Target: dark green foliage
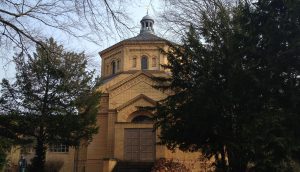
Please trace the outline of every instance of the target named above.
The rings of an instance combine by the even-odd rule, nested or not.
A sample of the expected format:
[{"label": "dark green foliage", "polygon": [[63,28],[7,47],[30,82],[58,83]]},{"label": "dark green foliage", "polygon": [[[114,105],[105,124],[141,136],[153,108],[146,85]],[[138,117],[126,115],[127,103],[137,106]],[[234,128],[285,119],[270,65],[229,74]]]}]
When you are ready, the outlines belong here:
[{"label": "dark green foliage", "polygon": [[42,46],[37,44],[36,51],[32,56],[25,57],[22,53],[14,58],[17,72],[15,81],[12,85],[5,78],[2,82],[2,94],[0,100],[0,122],[1,130],[12,138],[17,138],[23,140],[33,140],[35,145],[35,156],[32,161],[32,167],[34,171],[43,171],[45,160],[45,154],[48,145],[62,143],[71,146],[78,146],[81,139],[91,140],[93,134],[97,133],[96,121],[96,117],[100,95],[94,88],[93,76],[93,72],[87,71],[87,57],[82,53],[66,52],[62,46],[57,44],[53,39],[48,39]]},{"label": "dark green foliage", "polygon": [[174,90],[174,94],[159,103],[156,108],[156,126],[161,128],[161,141],[170,148],[178,147],[183,150],[197,151],[201,150],[206,156],[216,158],[216,167],[222,171],[242,172],[249,168],[255,171],[291,171],[291,159],[299,159],[300,131],[300,101],[300,2],[291,0],[260,0],[255,3],[238,1],[237,5],[229,8],[220,3],[215,4],[215,12],[213,16],[209,16],[205,13],[202,14],[201,29],[196,31],[192,26],[184,39],[181,47],[171,45],[171,50],[167,54],[170,64],[164,67],[171,69],[172,75],[170,79],[166,79],[170,84],[169,89]]},{"label": "dark green foliage", "polygon": [[6,163],[6,158],[7,154],[10,149],[12,145],[12,144],[11,140],[6,138],[0,137],[0,171],[2,170]]},{"label": "dark green foliage", "polygon": [[166,160],[168,159],[161,159],[157,160],[151,170],[151,172],[161,172],[165,171],[172,172],[179,172],[177,171],[184,172],[191,172],[191,169],[187,168],[186,165],[180,162],[178,162],[172,159]]},{"label": "dark green foliage", "polygon": [[[7,159],[6,159],[12,147],[16,145],[22,144],[26,144],[30,143],[30,139],[22,139],[17,136],[10,130],[8,130],[0,125],[0,171],[5,167],[7,163]],[[6,121],[1,121],[4,122],[8,122]]]}]

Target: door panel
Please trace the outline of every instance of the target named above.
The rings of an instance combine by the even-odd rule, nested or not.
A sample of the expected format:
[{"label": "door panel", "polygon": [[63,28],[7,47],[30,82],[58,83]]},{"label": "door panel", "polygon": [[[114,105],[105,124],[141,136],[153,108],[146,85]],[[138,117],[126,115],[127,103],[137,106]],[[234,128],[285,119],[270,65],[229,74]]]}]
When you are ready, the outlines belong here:
[{"label": "door panel", "polygon": [[124,147],[124,158],[125,160],[138,161],[154,161],[155,155],[155,133],[151,131],[153,130],[151,129],[125,129],[124,134],[125,139],[124,142],[125,142]]}]

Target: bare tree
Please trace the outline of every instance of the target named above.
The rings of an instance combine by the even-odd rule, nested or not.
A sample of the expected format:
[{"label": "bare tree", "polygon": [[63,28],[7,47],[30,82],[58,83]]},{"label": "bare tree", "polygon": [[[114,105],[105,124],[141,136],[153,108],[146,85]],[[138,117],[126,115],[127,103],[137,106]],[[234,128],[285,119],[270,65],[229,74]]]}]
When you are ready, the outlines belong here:
[{"label": "bare tree", "polygon": [[[167,34],[171,34],[170,38],[176,39],[183,37],[191,24],[196,30],[200,30],[203,24],[202,18],[204,13],[208,17],[212,18],[216,18],[216,11],[221,8],[229,8],[234,1],[235,0],[165,0],[164,2],[165,4],[160,16],[164,29],[166,30]],[[175,41],[181,41],[179,40],[172,40]]]},{"label": "bare tree", "polygon": [[9,50],[11,47],[27,51],[26,50],[31,43],[38,44],[52,33],[57,31],[66,33],[75,37],[87,39],[91,41],[100,43],[109,37],[113,35],[112,32],[116,32],[120,36],[132,29],[123,21],[128,21],[129,19],[125,12],[126,12],[124,3],[125,3],[131,0],[124,0],[120,1],[114,0],[66,0],[0,0],[0,48]]}]

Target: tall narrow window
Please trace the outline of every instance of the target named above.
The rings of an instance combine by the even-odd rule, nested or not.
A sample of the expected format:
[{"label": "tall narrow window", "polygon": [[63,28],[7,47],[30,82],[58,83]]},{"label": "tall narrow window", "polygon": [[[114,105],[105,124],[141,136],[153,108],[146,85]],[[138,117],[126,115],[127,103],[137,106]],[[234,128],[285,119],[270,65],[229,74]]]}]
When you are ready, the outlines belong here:
[{"label": "tall narrow window", "polygon": [[132,60],[132,68],[136,68],[137,60],[137,58],[135,56]]},{"label": "tall narrow window", "polygon": [[117,60],[117,70],[121,69],[120,68],[120,60]]},{"label": "tall narrow window", "polygon": [[116,62],[114,60],[111,65],[112,67],[112,74],[115,74],[116,72]]},{"label": "tall narrow window", "polygon": [[148,57],[146,56],[142,56],[141,63],[141,69],[143,70],[147,70],[148,68]]},{"label": "tall narrow window", "polygon": [[152,67],[156,67],[157,66],[157,62],[155,57],[153,58],[152,59]]}]

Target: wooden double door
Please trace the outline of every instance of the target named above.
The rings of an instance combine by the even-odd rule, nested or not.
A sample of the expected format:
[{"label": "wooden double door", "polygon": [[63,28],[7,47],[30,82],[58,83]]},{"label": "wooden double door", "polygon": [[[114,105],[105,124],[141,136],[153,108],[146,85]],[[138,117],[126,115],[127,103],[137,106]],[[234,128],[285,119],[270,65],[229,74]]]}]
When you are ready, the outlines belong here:
[{"label": "wooden double door", "polygon": [[129,161],[154,161],[155,159],[155,132],[153,132],[153,129],[149,128],[136,128],[132,129],[125,129],[124,132],[124,140],[124,160]]}]

